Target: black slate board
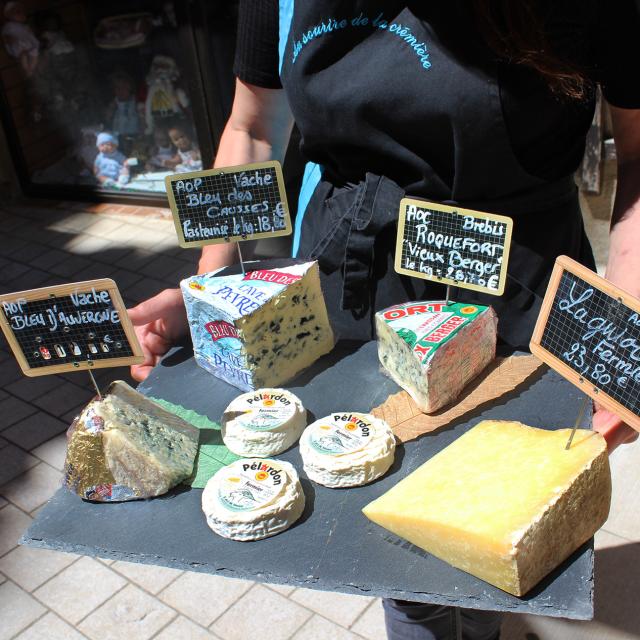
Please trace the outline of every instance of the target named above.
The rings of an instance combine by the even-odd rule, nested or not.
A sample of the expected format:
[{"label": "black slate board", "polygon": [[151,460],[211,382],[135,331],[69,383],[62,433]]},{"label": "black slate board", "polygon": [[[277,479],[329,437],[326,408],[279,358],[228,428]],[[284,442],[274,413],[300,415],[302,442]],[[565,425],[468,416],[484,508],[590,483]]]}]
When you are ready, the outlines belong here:
[{"label": "black slate board", "polygon": [[167,176],[165,180],[167,195],[173,215],[179,242],[182,247],[196,247],[234,240],[238,241],[266,237],[289,235],[292,231],[281,166],[278,160],[238,166],[221,168]]},{"label": "black slate board", "polygon": [[0,325],[23,372],[30,377],[83,369],[131,365],[143,361],[142,352],[115,282],[110,279],[100,279],[10,293],[0,296]]},{"label": "black slate board", "polygon": [[400,203],[396,249],[395,269],[398,273],[464,288],[470,289],[501,296],[505,288],[513,221],[508,217],[410,198],[403,198]]},{"label": "black slate board", "polygon": [[[489,409],[398,448],[396,462],[387,476],[363,488],[332,490],[311,483],[300,473],[308,504],[301,520],[285,533],[261,541],[246,543],[225,540],[210,532],[200,508],[201,490],[181,488],[155,500],[115,504],[91,504],[61,488],[21,539],[23,544],[129,561],[154,564],[247,579],[363,595],[387,597],[476,608],[585,619],[593,617],[593,545],[588,542],[525,598],[514,597],[437,559],[368,521],[360,512],[363,507],[483,418],[517,419],[534,426],[559,429],[574,423],[583,395],[550,369],[529,387],[500,400]],[[399,388],[381,373],[377,364],[376,344],[371,341],[354,352],[354,346],[342,345],[289,386],[317,418],[338,410],[367,411],[381,403]],[[141,392],[181,404],[217,421],[226,404],[240,392],[198,368],[186,349],[175,349],[140,387]],[[278,457],[292,462],[300,472],[302,467],[297,446]]]}]

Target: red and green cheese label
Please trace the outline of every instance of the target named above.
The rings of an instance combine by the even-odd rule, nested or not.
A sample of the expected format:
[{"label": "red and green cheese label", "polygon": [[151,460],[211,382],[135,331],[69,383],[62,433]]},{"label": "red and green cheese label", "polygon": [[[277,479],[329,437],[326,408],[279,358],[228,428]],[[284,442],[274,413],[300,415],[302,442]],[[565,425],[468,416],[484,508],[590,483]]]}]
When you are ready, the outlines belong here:
[{"label": "red and green cheese label", "polygon": [[412,348],[414,353],[421,363],[427,362],[433,355],[437,349],[441,347],[463,328],[486,310],[486,306],[464,303],[424,302],[411,302],[389,308],[379,313],[387,324]]}]

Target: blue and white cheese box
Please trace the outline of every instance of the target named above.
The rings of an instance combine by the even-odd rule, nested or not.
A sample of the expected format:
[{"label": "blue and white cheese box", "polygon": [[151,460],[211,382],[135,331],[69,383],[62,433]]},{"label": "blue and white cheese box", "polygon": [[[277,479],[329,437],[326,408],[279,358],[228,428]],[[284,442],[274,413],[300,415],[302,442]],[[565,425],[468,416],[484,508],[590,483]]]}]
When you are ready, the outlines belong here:
[{"label": "blue and white cheese box", "polygon": [[263,387],[274,387],[288,381],[334,347],[334,338],[321,288],[317,262],[304,262],[269,268],[251,268],[251,263],[246,264],[246,274],[221,275],[221,270],[188,278],[181,282],[196,361],[203,368],[237,388],[247,391]]}]

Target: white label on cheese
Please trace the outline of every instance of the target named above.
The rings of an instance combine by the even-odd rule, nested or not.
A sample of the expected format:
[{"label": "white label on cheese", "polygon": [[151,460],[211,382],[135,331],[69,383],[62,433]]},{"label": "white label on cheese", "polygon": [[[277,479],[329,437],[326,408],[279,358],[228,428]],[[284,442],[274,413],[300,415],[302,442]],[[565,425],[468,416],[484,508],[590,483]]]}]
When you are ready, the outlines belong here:
[{"label": "white label on cheese", "polygon": [[220,471],[221,476],[218,491],[218,499],[223,506],[232,511],[252,511],[262,508],[274,500],[283,492],[287,482],[287,476],[286,472],[272,465],[267,460],[257,460],[253,461],[239,460]]},{"label": "white label on cheese", "polygon": [[84,425],[86,430],[90,433],[94,435],[104,431],[105,422],[103,417],[97,414],[94,407],[90,407],[87,411],[84,417]]},{"label": "white label on cheese", "polygon": [[395,330],[404,328],[409,329],[419,335],[425,335],[430,333],[451,317],[454,313],[446,312],[438,312],[436,313],[410,316],[397,320],[388,321],[388,324]]},{"label": "white label on cheese", "polygon": [[267,431],[280,427],[294,416],[296,412],[296,406],[290,399],[283,394],[275,394],[263,392],[257,392],[254,396],[248,399],[247,403],[251,405],[251,409],[242,415],[236,418],[236,422],[246,429],[257,431]]},{"label": "white label on cheese", "polygon": [[336,413],[312,425],[309,435],[310,446],[319,453],[326,455],[342,455],[358,451],[366,447],[373,433],[374,426],[359,414],[349,413]]}]

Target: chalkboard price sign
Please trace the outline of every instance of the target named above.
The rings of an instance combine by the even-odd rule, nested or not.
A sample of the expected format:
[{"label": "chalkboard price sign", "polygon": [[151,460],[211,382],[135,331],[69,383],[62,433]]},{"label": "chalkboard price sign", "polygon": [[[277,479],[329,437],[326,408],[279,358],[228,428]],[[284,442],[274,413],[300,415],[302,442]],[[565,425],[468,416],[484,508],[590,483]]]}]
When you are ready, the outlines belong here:
[{"label": "chalkboard price sign", "polygon": [[280,162],[272,161],[168,176],[165,180],[167,193],[180,245],[184,247],[196,247],[224,242],[250,240],[262,237],[271,237],[291,234],[292,230]]},{"label": "chalkboard price sign", "polygon": [[12,293],[0,296],[0,324],[22,370],[27,376],[37,376],[84,369],[124,366],[140,363],[145,359],[115,282],[110,279],[102,279]]},{"label": "chalkboard price sign", "polygon": [[502,295],[505,285],[513,222],[508,217],[408,198],[403,198],[400,203],[400,208],[395,260],[395,269],[398,273],[464,288],[481,291],[495,295]]},{"label": "chalkboard price sign", "polygon": [[640,432],[640,301],[564,255],[557,259],[530,345],[530,351],[598,402]]}]

